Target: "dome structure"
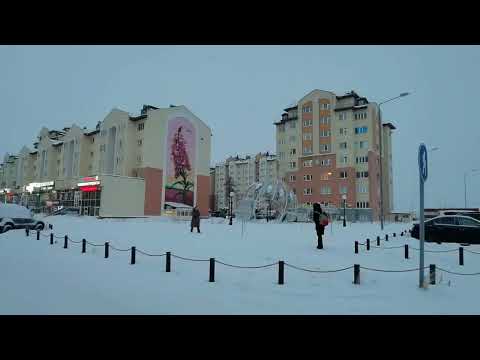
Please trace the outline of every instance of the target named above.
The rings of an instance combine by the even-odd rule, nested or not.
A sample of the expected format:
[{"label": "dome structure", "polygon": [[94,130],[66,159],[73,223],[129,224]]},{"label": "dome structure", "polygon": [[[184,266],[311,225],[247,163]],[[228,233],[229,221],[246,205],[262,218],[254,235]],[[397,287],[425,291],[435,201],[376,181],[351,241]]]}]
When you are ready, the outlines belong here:
[{"label": "dome structure", "polygon": [[252,214],[252,218],[263,218],[267,217],[281,221],[285,218],[285,214],[290,210],[295,209],[297,205],[297,200],[295,195],[282,180],[274,180],[273,181],[264,183],[258,182],[254,183],[248,187],[245,193],[244,200],[253,201],[254,214]]}]

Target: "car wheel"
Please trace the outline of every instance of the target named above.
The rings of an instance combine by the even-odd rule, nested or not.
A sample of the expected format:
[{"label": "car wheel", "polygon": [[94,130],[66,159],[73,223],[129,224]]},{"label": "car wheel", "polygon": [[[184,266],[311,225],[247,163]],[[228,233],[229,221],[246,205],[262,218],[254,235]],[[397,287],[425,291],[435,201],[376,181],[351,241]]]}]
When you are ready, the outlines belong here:
[{"label": "car wheel", "polygon": [[35,226],[35,230],[39,230],[40,231],[44,230],[44,225],[43,223],[39,223]]},{"label": "car wheel", "polygon": [[13,229],[13,224],[7,223],[8,224],[4,225],[3,230],[3,232],[6,232],[12,229]]}]

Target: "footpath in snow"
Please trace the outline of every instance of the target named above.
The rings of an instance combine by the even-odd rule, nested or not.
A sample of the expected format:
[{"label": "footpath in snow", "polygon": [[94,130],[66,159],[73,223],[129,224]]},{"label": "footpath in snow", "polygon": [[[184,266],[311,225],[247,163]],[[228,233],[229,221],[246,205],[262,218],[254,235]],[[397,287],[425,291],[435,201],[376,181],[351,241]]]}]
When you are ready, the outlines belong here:
[{"label": "footpath in snow", "polygon": [[[424,289],[418,289],[418,240],[399,235],[411,224],[386,224],[384,234],[377,223],[349,223],[345,229],[337,222],[326,227],[323,250],[317,250],[314,225],[310,223],[247,223],[243,236],[240,222],[230,226],[223,219],[215,218],[201,221],[201,234],[190,233],[189,223],[160,217],[156,218],[117,220],[67,216],[46,218],[53,225],[54,243],[50,245],[50,230],[43,231],[38,242],[33,231],[28,238],[23,230],[11,231],[0,235],[0,314],[480,314],[478,306],[480,276],[459,274],[480,274],[480,246],[465,247],[464,266],[459,265],[458,244],[426,244],[425,265],[436,264],[436,284]],[[353,264],[360,264],[360,285],[353,284]],[[210,258],[215,258],[215,282],[209,282]],[[278,285],[279,261],[284,261],[284,285]],[[354,251],[354,241],[364,244],[370,238],[370,250],[361,244],[357,255]],[[166,252],[171,252],[171,272],[166,272]],[[389,233],[389,241],[381,240],[380,248],[376,246],[376,236],[383,238]],[[131,264],[131,246],[136,247],[135,264]],[[105,258],[105,242],[109,242],[109,255]],[[405,244],[409,245],[409,258],[405,259]],[[82,254],[82,239],[86,240],[86,252]],[[64,249],[64,235],[70,239]],[[429,277],[428,268],[424,274]]]}]

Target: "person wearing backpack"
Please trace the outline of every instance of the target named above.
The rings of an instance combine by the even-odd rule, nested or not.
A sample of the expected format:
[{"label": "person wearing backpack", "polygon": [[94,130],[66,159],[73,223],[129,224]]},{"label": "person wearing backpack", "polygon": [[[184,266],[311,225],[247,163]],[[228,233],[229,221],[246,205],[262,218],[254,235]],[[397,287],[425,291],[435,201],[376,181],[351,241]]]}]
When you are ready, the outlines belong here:
[{"label": "person wearing backpack", "polygon": [[314,221],[318,240],[317,249],[323,249],[323,238],[325,226],[329,225],[328,224],[328,215],[324,212],[323,211],[319,203],[314,203],[313,206],[313,221]]}]

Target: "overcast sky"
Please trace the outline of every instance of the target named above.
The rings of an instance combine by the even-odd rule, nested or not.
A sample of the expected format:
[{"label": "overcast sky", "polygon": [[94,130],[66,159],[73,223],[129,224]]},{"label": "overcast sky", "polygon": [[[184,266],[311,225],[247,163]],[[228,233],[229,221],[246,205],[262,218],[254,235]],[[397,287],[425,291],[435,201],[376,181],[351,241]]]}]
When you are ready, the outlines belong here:
[{"label": "overcast sky", "polygon": [[[230,155],[275,150],[275,128],[273,122],[279,120],[283,109],[315,88],[332,91],[338,94],[353,90],[372,101],[378,102],[406,91],[413,91],[412,95],[383,106],[383,118],[394,123],[396,127],[393,137],[394,202],[396,210],[415,210],[418,206],[418,183],[417,150],[420,142],[441,148],[429,155],[429,178],[426,184],[426,206],[464,206],[464,171],[479,167],[480,126],[479,122],[480,46],[0,46],[0,106],[1,110],[0,155],[18,152],[24,144],[30,147],[41,127],[62,128],[73,123],[93,128],[114,106],[137,115],[144,103],[166,108],[170,104],[185,105],[212,128],[212,164]],[[480,206],[480,173],[468,177],[468,206]]]}]

